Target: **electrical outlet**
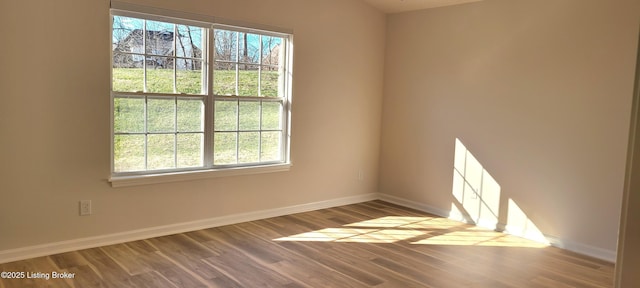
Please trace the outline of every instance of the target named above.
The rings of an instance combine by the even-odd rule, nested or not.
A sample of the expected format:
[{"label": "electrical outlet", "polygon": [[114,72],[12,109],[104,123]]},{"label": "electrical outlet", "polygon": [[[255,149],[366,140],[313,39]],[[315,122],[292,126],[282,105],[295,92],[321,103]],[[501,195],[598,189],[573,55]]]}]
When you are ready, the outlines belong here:
[{"label": "electrical outlet", "polygon": [[92,214],[91,207],[91,200],[81,200],[79,204],[80,209],[79,214],[80,212],[80,216],[87,216]]},{"label": "electrical outlet", "polygon": [[359,181],[363,181],[364,177],[364,173],[363,170],[359,170],[358,173],[358,179]]}]

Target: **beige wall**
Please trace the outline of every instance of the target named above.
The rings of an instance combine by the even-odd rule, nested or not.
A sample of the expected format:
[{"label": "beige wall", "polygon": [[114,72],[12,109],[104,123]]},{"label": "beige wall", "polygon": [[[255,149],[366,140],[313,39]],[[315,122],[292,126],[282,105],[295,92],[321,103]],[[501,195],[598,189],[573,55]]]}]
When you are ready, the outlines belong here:
[{"label": "beige wall", "polygon": [[[385,36],[385,15],[356,0],[313,0],[159,1],[141,0],[134,3],[293,29],[295,50],[293,90],[292,149],[293,168],[287,172],[112,189],[106,180],[109,176],[109,100],[109,0],[27,0],[2,0],[0,6],[1,48],[0,121],[0,251],[15,248],[209,218],[238,213],[268,209],[376,192],[377,184]],[[78,217],[78,201],[82,199],[92,199],[94,215]],[[364,181],[358,181],[358,169],[364,170]]]},{"label": "beige wall", "polygon": [[487,0],[481,2],[389,16],[387,20],[387,39],[381,156],[380,192],[422,203],[442,211],[449,211],[457,200],[452,194],[455,143],[458,138],[499,186],[499,205],[494,208],[500,224],[507,224],[509,213],[515,211],[508,205],[511,199],[543,234],[555,237],[567,248],[607,258],[615,258],[624,175],[640,11],[640,1],[625,1],[569,0],[555,1]]}]

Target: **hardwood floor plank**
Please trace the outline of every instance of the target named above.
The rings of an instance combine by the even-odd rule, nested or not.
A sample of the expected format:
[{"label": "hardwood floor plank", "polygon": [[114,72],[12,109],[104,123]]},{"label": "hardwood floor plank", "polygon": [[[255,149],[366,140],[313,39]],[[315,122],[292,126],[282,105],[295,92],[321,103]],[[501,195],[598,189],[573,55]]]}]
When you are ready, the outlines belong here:
[{"label": "hardwood floor plank", "polygon": [[210,237],[207,243],[210,247],[211,243],[220,242],[225,244],[217,246],[223,248],[227,246],[232,246],[237,250],[242,251],[246,254],[263,263],[276,263],[287,259],[291,255],[279,249],[269,249],[263,246],[270,244],[261,239],[255,239],[247,235],[238,233],[239,230],[233,226],[227,226],[216,229],[210,229],[204,232],[209,233]]},{"label": "hardwood floor plank", "polygon": [[[269,268],[269,267],[255,261],[244,254],[231,248],[228,248],[225,253],[219,256],[211,257],[204,259],[204,262],[221,271],[238,283],[240,287],[280,287],[295,283],[294,281]],[[239,278],[235,271],[251,271],[251,273],[243,275]],[[214,241],[205,243],[209,244]]]},{"label": "hardwood floor plank", "polygon": [[[180,287],[190,287],[193,285],[200,287],[243,287],[235,281],[214,267],[204,261],[205,258],[218,255],[200,243],[194,240],[185,234],[172,235],[145,240],[150,246],[155,247],[158,251],[154,252],[162,258],[161,263],[171,263],[170,270],[167,272],[166,268],[162,268],[158,271],[165,273],[169,273],[174,276],[167,278],[173,283]],[[186,276],[182,280],[180,275]],[[184,284],[186,280],[189,284]]]},{"label": "hardwood floor plank", "polygon": [[129,248],[133,250],[137,253],[139,254],[143,254],[157,251],[157,249],[150,245],[145,241],[143,240],[139,240],[141,241],[135,241],[122,244],[125,245]]},{"label": "hardwood floor plank", "polygon": [[88,263],[86,259],[76,251],[70,252],[49,256],[56,265],[58,267],[63,269],[78,266],[87,265]]},{"label": "hardwood floor plank", "polygon": [[382,279],[357,268],[357,266],[351,265],[331,256],[326,249],[315,249],[312,246],[297,242],[288,242],[280,244],[287,249],[299,253],[297,254],[305,255],[310,259],[329,267],[332,267],[341,273],[362,283],[368,286],[375,286],[384,282]]},{"label": "hardwood floor plank", "polygon": [[345,276],[330,267],[324,267],[303,259],[301,258],[293,257],[289,260],[286,260],[271,264],[270,267],[275,270],[287,275],[300,282],[305,284],[310,287],[367,287],[367,286],[351,278]]},{"label": "hardwood floor plank", "polygon": [[169,280],[159,273],[155,271],[150,271],[152,272],[137,274],[132,276],[132,281],[135,287],[146,288],[167,287],[171,287],[180,288],[169,281]]},{"label": "hardwood floor plank", "polygon": [[[68,268],[71,273],[75,273],[76,276],[73,280],[75,287],[95,287],[100,288],[115,287],[116,283],[109,283],[108,280],[103,279],[99,274],[94,271],[96,270],[88,265],[85,265]],[[46,284],[53,284],[52,287],[61,287],[57,285],[60,284],[58,281],[50,280],[50,283]],[[16,287],[21,287],[19,286],[13,286]]]},{"label": "hardwood floor plank", "polygon": [[[96,248],[97,249],[90,249],[78,251],[78,253],[84,257],[87,261],[89,265],[80,265],[74,267],[90,267],[98,276],[101,279],[107,284],[107,287],[112,286],[118,286],[122,287],[129,286],[134,286],[131,280],[131,276],[114,261],[100,249]],[[76,274],[77,275],[84,277],[84,275]]]},{"label": "hardwood floor plank", "polygon": [[125,244],[119,244],[115,245],[112,245],[99,248],[107,255],[124,270],[130,275],[134,276],[135,275],[152,272],[154,269],[150,264],[145,263],[144,259],[142,255]]}]

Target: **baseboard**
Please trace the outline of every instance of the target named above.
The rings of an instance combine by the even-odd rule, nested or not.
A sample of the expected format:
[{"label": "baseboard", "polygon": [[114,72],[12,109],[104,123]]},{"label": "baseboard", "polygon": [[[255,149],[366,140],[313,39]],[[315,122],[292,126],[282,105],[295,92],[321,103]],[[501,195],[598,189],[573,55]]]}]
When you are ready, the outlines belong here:
[{"label": "baseboard", "polygon": [[[597,247],[578,242],[568,240],[549,235],[544,235],[548,243],[552,246],[578,253],[584,255],[604,260],[608,262],[614,263],[616,262],[617,254],[615,250],[610,250]],[[439,216],[462,222],[469,223],[464,216],[459,213],[448,211],[422,203],[382,193],[378,193],[378,198],[381,200],[398,205],[414,209]],[[520,235],[517,233],[513,233],[513,231],[523,231],[523,229],[518,229],[518,227],[509,227],[503,224],[498,223],[495,228],[501,231],[525,238],[535,241],[539,241],[541,239],[532,239],[524,235]]]},{"label": "baseboard", "polygon": [[549,241],[552,246],[567,250],[600,259],[615,264],[617,259],[617,252],[612,250],[604,249],[597,247],[573,241],[565,240],[556,237],[545,235],[546,239]]},{"label": "baseboard", "polygon": [[268,218],[346,205],[375,200],[379,198],[377,193],[371,193],[304,204],[264,210],[235,214],[207,219],[141,229],[105,235],[44,244],[0,251],[0,264],[32,258],[103,246],[180,233],[215,227]]}]

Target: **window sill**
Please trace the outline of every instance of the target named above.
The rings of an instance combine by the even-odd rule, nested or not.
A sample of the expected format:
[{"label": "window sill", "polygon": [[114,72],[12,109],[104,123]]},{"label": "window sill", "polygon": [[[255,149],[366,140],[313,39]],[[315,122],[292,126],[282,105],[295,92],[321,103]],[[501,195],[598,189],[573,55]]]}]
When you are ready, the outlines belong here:
[{"label": "window sill", "polygon": [[125,176],[113,176],[108,180],[113,188],[120,187],[124,187],[141,185],[165,183],[183,181],[206,179],[211,178],[235,176],[289,171],[292,165],[289,163],[285,164],[280,164],[260,166],[217,169],[167,173],[143,175]]}]

